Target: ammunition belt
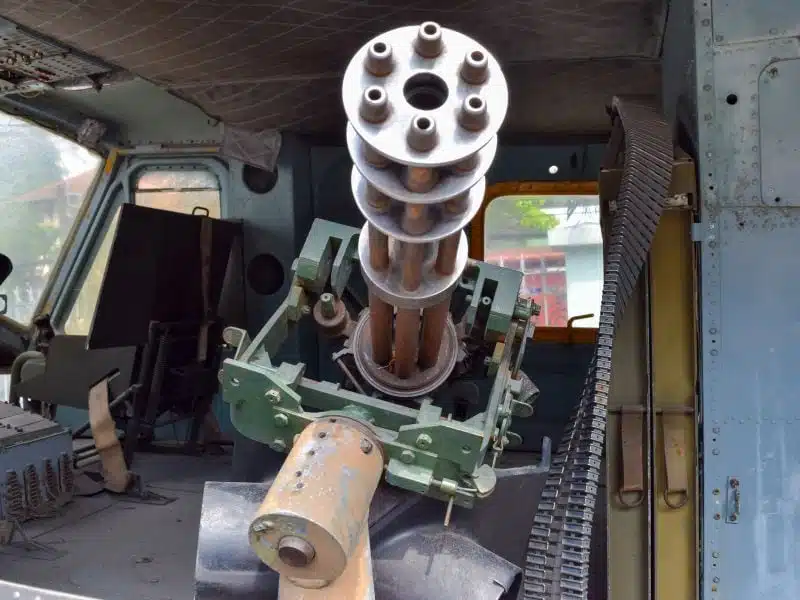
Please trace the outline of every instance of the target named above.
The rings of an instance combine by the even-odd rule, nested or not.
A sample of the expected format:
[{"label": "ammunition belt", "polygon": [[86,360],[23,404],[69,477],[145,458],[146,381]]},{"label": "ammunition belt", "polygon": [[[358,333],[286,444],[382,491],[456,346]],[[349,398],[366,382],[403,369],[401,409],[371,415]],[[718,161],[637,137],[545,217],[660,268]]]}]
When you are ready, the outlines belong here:
[{"label": "ammunition belt", "polygon": [[611,374],[613,342],[622,315],[644,266],[662,213],[667,201],[671,179],[673,152],[671,129],[654,107],[636,101],[614,98],[612,114],[617,135],[612,134],[612,144],[621,141],[624,153],[623,171],[618,197],[611,207],[610,223],[605,236],[604,282],[597,341],[582,393],[555,455],[537,510],[529,541],[524,574],[524,600],[583,600],[588,598],[590,579],[589,567],[593,518],[599,487],[607,421],[607,407]]}]

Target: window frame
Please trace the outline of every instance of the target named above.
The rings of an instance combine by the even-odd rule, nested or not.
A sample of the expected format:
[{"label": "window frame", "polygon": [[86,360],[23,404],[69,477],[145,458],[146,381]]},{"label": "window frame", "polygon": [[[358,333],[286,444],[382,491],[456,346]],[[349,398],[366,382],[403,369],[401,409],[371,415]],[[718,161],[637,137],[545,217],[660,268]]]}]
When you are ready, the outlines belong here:
[{"label": "window frame", "polygon": [[[600,196],[599,183],[595,181],[512,181],[492,184],[487,187],[482,204],[470,227],[469,236],[469,257],[483,262],[485,254],[485,214],[491,202],[500,197],[519,195],[593,195]],[[568,320],[568,325],[564,327],[536,326],[533,342],[549,342],[579,344],[594,344],[596,341],[598,329],[589,327],[572,327],[571,323],[574,317]]]},{"label": "window frame", "polygon": [[[218,173],[204,165],[199,165],[193,162],[187,162],[176,165],[147,164],[138,168],[129,174],[129,203],[137,205],[136,200],[137,193],[143,192],[148,193],[156,193],[166,191],[164,190],[154,190],[144,189],[140,190],[137,186],[142,177],[150,173],[169,172],[192,172],[201,171],[209,174],[216,180],[217,184],[216,190],[219,195],[219,210],[220,218],[224,218],[225,214],[223,196],[223,183]],[[175,189],[180,193],[186,193],[185,191]],[[211,187],[204,191],[212,191]]]},{"label": "window frame", "polygon": [[176,171],[205,170],[217,178],[219,186],[221,218],[229,218],[230,165],[216,156],[198,155],[169,156],[162,154],[144,155],[115,150],[108,157],[105,165],[99,172],[104,176],[92,196],[93,203],[87,210],[88,224],[79,248],[50,305],[53,324],[57,331],[62,331],[78,298],[104,238],[107,234],[115,211],[125,203],[134,204],[137,181],[142,172],[155,170]]}]

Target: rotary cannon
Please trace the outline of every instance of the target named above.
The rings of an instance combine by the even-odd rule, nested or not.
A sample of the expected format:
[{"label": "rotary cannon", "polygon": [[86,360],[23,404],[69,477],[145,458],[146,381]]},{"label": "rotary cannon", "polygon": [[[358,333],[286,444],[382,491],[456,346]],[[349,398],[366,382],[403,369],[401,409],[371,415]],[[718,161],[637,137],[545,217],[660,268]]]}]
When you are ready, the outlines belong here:
[{"label": "rotary cannon", "polygon": [[[481,208],[486,185],[486,174],[497,151],[497,134],[507,112],[508,90],[501,67],[485,47],[457,32],[429,22],[386,32],[362,46],[345,71],[342,96],[347,118],[347,145],[353,164],[351,179],[353,197],[366,222],[361,229],[316,219],[294,266],[290,294],[254,339],[238,328],[225,330],[225,341],[236,350],[220,372],[225,401],[230,404],[232,423],[244,435],[288,455],[259,506],[254,504],[252,487],[244,513],[252,552],[280,575],[280,598],[368,598],[373,591],[369,527],[386,506],[376,495],[430,497],[443,508],[438,522],[448,526],[454,505],[469,508],[486,503],[499,484],[495,459],[518,438],[510,429],[512,417],[530,417],[538,390],[520,369],[538,306],[520,295],[522,273],[469,259],[465,228]],[[302,319],[313,319],[321,332],[340,343],[332,359],[342,369],[342,384],[307,379],[304,365],[275,361],[279,348]],[[492,381],[473,414],[455,414],[446,401],[447,392],[470,372]],[[499,596],[509,592],[520,571],[483,548],[468,553],[490,571],[495,558],[499,574],[481,573]],[[347,292],[355,279],[366,285],[368,306],[354,307]],[[468,581],[476,572],[463,576],[473,591],[447,591],[447,597],[470,598],[482,588]],[[448,551],[454,556],[466,549],[453,543]],[[200,554],[203,548],[207,518],[205,505]],[[533,518],[534,499],[525,510]]]}]

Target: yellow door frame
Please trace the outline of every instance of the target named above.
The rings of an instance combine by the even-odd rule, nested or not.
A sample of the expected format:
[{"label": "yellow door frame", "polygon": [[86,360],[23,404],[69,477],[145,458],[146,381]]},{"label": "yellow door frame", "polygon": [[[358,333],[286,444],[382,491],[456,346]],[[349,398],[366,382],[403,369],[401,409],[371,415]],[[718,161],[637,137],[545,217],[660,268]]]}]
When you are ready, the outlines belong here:
[{"label": "yellow door frame", "polygon": [[[599,186],[597,181],[572,182],[568,181],[514,181],[497,183],[488,186],[481,207],[471,224],[469,238],[469,256],[476,260],[484,260],[485,248],[485,217],[486,211],[493,200],[500,197],[518,195],[599,195]],[[553,342],[583,344],[595,344],[597,333],[597,328],[571,327],[571,320],[568,327],[536,327],[533,342]]]}]

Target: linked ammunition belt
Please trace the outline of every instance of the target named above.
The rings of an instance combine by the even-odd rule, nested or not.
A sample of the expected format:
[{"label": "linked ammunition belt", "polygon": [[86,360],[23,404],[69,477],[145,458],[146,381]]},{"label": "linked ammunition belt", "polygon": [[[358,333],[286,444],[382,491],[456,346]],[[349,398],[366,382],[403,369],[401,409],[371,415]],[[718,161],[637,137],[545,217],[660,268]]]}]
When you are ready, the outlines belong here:
[{"label": "linked ammunition belt", "polygon": [[617,200],[611,207],[610,226],[605,237],[606,253],[600,319],[596,346],[581,396],[555,455],[538,507],[530,536],[525,568],[524,600],[582,600],[588,597],[592,525],[598,492],[607,421],[607,407],[611,374],[613,342],[622,314],[645,264],[660,218],[668,198],[673,160],[673,145],[670,127],[653,107],[634,101],[615,98],[613,104],[614,132],[610,145],[621,141],[624,152],[624,168]]}]

